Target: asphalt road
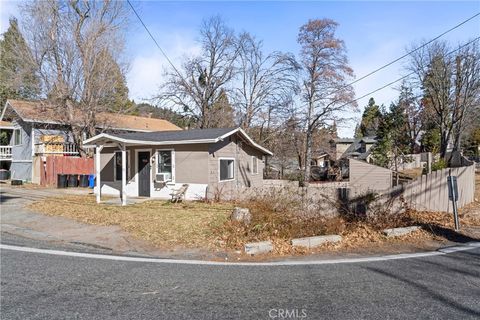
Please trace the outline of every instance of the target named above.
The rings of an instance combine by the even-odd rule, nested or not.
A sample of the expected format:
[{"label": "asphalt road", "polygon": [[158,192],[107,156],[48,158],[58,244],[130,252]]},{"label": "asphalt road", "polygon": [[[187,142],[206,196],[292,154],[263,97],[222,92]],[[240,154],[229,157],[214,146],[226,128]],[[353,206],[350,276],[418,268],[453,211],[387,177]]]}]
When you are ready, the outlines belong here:
[{"label": "asphalt road", "polygon": [[[471,250],[430,257],[360,263],[301,266],[226,266],[194,265],[115,261],[1,250],[1,319],[362,319],[480,319],[480,248]],[[1,242],[19,245],[33,245],[27,240],[4,234]],[[62,246],[63,250],[75,249]]]}]

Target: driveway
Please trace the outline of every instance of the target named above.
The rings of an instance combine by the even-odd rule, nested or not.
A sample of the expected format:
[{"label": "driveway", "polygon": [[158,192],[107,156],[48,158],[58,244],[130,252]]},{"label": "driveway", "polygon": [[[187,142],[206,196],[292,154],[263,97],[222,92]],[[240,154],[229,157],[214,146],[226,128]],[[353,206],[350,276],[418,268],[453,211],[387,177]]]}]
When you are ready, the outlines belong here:
[{"label": "driveway", "polygon": [[91,191],[87,189],[48,189],[36,188],[30,189],[13,187],[6,185],[1,185],[0,194],[1,209],[0,214],[1,230],[2,234],[6,233],[40,241],[49,241],[58,244],[64,243],[82,246],[87,250],[91,248],[104,249],[111,253],[143,255],[148,256],[152,255],[167,258],[173,258],[181,256],[185,258],[200,258],[204,256],[197,250],[160,250],[144,242],[133,238],[126,232],[115,226],[102,226],[85,224],[66,218],[45,215],[33,212],[25,207],[31,202],[48,197],[57,196],[64,194],[86,194]]},{"label": "driveway", "polygon": [[[441,255],[409,259],[318,265],[273,266],[195,265],[157,262],[121,261],[18,251],[3,248],[1,252],[2,287],[1,300],[1,319],[286,319],[478,319],[480,315],[480,248]],[[14,239],[7,236],[3,241],[23,246],[32,245],[31,240]]]}]

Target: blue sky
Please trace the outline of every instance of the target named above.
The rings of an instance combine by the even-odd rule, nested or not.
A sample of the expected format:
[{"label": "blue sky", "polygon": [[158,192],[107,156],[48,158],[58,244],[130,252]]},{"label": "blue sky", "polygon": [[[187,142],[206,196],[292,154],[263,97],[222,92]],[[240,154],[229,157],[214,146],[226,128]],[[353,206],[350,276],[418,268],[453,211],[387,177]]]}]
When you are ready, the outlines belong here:
[{"label": "blue sky", "polygon": [[[381,1],[371,2],[322,1],[312,2],[258,2],[254,1],[240,2],[200,2],[134,1],[134,5],[146,24],[162,47],[177,66],[184,55],[194,54],[200,50],[196,41],[198,28],[203,19],[218,14],[222,16],[229,26],[238,31],[248,31],[264,41],[265,51],[281,50],[299,54],[296,39],[299,27],[311,18],[331,18],[339,23],[337,34],[346,44],[351,65],[357,78],[404,54],[405,48],[415,42],[430,39],[480,11],[480,1],[462,2],[458,1],[424,2],[407,1],[397,2]],[[127,37],[126,57],[130,64],[130,70],[127,77],[131,95],[136,101],[153,96],[162,80],[162,69],[167,66],[165,60],[134,16],[132,14],[132,24]],[[355,85],[356,95],[360,96],[400,77],[403,73],[405,59]],[[452,32],[443,38],[455,44],[461,43],[480,35],[480,16]],[[8,24],[8,15],[19,15],[18,2],[1,1],[0,31],[4,32]],[[396,91],[390,87],[373,95],[377,102],[388,105],[396,96]],[[350,136],[353,131],[354,123],[340,129],[340,136]],[[368,97],[359,101],[360,106],[366,105]]]}]

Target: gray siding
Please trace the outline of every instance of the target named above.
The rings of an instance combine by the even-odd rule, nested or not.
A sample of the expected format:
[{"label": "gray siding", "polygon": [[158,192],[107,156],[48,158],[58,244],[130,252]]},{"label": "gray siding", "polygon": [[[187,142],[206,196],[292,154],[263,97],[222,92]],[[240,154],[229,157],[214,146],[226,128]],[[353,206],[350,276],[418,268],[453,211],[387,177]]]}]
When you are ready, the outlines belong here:
[{"label": "gray siding", "polygon": [[[156,172],[155,153],[157,149],[173,149],[175,152],[175,183],[180,184],[186,183],[195,184],[208,184],[208,196],[213,197],[220,192],[222,198],[228,198],[237,196],[244,188],[253,187],[261,187],[263,184],[263,175],[264,165],[263,154],[259,151],[244,143],[239,143],[235,137],[224,141],[209,145],[205,144],[196,144],[153,146],[144,146],[126,147],[130,153],[129,158],[130,181],[134,181],[136,170],[136,150],[146,150],[150,151],[152,157],[151,161],[152,167],[152,184],[155,179]],[[105,182],[110,182],[114,181],[114,153],[119,148],[103,148],[101,155],[101,180]],[[219,181],[219,158],[231,158],[235,159],[235,179],[232,181]],[[258,171],[257,175],[252,173],[252,156],[257,157]]]},{"label": "gray siding", "polygon": [[[236,197],[243,188],[254,187],[261,187],[263,184],[263,173],[264,167],[263,154],[259,151],[242,142],[238,141],[237,137],[233,136],[230,138],[210,146],[209,151],[209,162],[208,166],[209,180],[209,197],[231,198]],[[231,158],[235,159],[235,177],[233,181],[219,181],[219,160],[222,158]],[[258,157],[258,174],[252,174],[252,156]]]},{"label": "gray siding", "polygon": [[[126,149],[130,152],[129,158],[130,180],[134,180],[136,169],[136,150],[146,150],[150,151],[152,158],[152,182],[155,178],[156,170],[155,155],[156,149],[173,149],[175,153],[175,183],[189,183],[208,184],[208,145],[204,144],[191,144],[189,145],[179,145],[153,146],[141,146],[129,147]],[[103,148],[101,155],[101,162],[102,166],[101,179],[104,181],[114,181],[114,152],[120,150],[117,148]]]},{"label": "gray siding", "polygon": [[20,129],[22,136],[21,144],[14,147],[14,136],[12,135],[10,143],[12,146],[12,163],[10,169],[12,173],[12,178],[17,179],[25,180],[29,181],[32,180],[32,148],[31,135],[32,127],[30,123],[27,123],[20,120],[14,120],[12,123],[15,129]]}]

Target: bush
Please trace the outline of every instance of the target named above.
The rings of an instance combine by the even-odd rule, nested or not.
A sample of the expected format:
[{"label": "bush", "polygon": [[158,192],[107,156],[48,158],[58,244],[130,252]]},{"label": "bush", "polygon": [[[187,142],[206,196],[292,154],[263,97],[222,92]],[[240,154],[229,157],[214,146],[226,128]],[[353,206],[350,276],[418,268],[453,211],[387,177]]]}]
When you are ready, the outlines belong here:
[{"label": "bush", "polygon": [[443,169],[447,168],[447,163],[444,159],[440,159],[436,162],[432,163],[432,171],[442,170]]}]

